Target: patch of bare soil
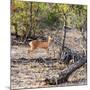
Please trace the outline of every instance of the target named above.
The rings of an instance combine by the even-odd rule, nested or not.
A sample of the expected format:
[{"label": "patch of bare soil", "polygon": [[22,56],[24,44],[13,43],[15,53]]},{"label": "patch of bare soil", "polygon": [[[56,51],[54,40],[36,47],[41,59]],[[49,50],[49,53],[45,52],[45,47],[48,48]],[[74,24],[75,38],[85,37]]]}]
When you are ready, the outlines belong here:
[{"label": "patch of bare soil", "polygon": [[[11,89],[16,89],[27,88],[31,88],[46,87],[50,87],[50,85],[47,85],[44,80],[46,79],[44,78],[51,77],[58,77],[58,73],[64,69],[68,67],[67,66],[63,64],[60,64],[56,61],[49,61],[43,62],[45,61],[41,61],[37,60],[39,61],[33,60],[33,61],[31,60],[30,62],[30,57],[27,53],[27,47],[19,46],[20,47],[14,46],[13,45],[11,52],[12,59],[11,62]],[[86,65],[82,67],[76,71],[70,76],[68,82],[69,80],[69,82],[58,85],[59,86],[75,85],[78,85],[78,82],[80,86],[81,85],[86,84]],[[15,56],[16,58],[16,59],[14,58]],[[44,55],[45,57],[45,52]]]},{"label": "patch of bare soil", "polygon": [[[21,46],[16,45],[12,45],[14,46],[11,46],[11,88],[12,90],[17,89],[21,89],[36,88],[45,87],[49,87],[54,86],[46,84],[45,79],[48,77],[58,77],[58,73],[66,68],[68,68],[67,65],[58,63],[58,60],[44,60],[44,58],[48,57],[49,59],[49,57],[53,58],[54,56],[54,58],[58,56],[56,52],[53,52],[53,49],[58,52],[58,49],[55,45],[54,49],[53,47],[50,47],[50,50],[48,55],[45,50],[41,49],[36,50],[32,53],[28,53],[28,51],[29,47],[27,46],[19,45]],[[68,82],[57,85],[53,85],[56,86],[63,86],[80,85],[86,85],[87,83],[87,66],[86,64],[80,68],[73,73],[71,73],[73,74],[69,77]],[[82,50],[82,49],[78,43],[80,41],[78,41],[80,37],[80,34],[75,33],[71,34],[73,33],[67,33],[67,38],[69,39],[66,39],[66,44],[73,48],[74,48],[78,51]],[[34,60],[34,58],[41,58],[39,57],[43,57],[43,60],[39,59],[38,60]],[[74,41],[76,40],[77,42]],[[53,54],[56,53],[55,55]],[[72,37],[73,35],[73,39]]]}]

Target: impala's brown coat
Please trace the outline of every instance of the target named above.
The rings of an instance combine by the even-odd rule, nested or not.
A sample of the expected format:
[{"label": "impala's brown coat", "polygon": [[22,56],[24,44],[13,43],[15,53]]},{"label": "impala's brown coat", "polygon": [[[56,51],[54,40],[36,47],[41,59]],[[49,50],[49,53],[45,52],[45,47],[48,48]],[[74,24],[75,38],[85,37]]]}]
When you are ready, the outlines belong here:
[{"label": "impala's brown coat", "polygon": [[42,48],[48,50],[48,48],[51,43],[53,39],[54,38],[52,38],[49,36],[47,41],[44,41],[34,40],[29,43],[30,47],[30,50],[31,52],[38,48]]}]

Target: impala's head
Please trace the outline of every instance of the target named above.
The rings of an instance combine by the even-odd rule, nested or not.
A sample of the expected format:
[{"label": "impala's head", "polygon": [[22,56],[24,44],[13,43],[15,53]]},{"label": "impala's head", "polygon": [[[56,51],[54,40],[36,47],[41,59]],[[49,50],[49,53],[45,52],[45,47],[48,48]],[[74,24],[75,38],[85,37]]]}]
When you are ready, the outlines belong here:
[{"label": "impala's head", "polygon": [[48,36],[48,39],[49,41],[53,41],[53,37],[52,36]]},{"label": "impala's head", "polygon": [[54,40],[52,36],[48,36],[48,42],[49,44]]}]

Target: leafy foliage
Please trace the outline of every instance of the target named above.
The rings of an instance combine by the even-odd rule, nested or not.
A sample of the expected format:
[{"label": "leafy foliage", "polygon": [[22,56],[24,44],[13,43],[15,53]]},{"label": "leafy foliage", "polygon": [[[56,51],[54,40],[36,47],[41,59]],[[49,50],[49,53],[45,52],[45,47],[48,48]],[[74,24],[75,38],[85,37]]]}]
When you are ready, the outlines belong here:
[{"label": "leafy foliage", "polygon": [[[30,27],[30,22],[31,24],[30,20],[31,20],[30,18],[32,18],[32,30],[32,34],[34,31],[34,33],[38,31],[36,30],[48,28],[50,29],[54,28],[56,29],[63,28],[64,22],[66,22],[66,25],[72,28],[77,28],[79,31],[83,26],[87,25],[85,24],[87,20],[87,6],[83,5],[72,5],[66,4],[50,3],[46,3],[36,2],[32,2],[32,17],[30,15],[31,14],[30,11],[30,4],[31,2],[20,1],[16,0],[12,0],[11,5],[11,26],[14,26],[17,30],[17,32],[21,31],[23,32],[24,30],[25,34],[26,34]],[[18,28],[21,27],[23,28]]]}]

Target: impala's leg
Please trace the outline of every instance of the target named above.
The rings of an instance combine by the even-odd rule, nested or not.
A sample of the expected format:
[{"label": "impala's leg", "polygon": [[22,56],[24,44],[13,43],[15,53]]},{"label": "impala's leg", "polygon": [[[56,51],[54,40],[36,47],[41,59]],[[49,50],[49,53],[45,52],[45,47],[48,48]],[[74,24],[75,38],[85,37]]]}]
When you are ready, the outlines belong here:
[{"label": "impala's leg", "polygon": [[28,53],[32,54],[32,53],[34,49],[35,48],[31,45],[29,49],[28,48]]},{"label": "impala's leg", "polygon": [[30,49],[28,49],[28,53],[30,53]]},{"label": "impala's leg", "polygon": [[49,54],[49,49],[46,49],[46,53]]},{"label": "impala's leg", "polygon": [[33,50],[34,49],[30,47],[30,49],[28,49],[28,53],[30,57],[31,58],[32,58]]},{"label": "impala's leg", "polygon": [[51,58],[51,55],[49,51],[49,47],[47,50],[46,48],[47,55],[48,53],[49,58]]},{"label": "impala's leg", "polygon": [[33,47],[30,47],[30,52],[34,51],[33,50]]},{"label": "impala's leg", "polygon": [[30,47],[28,50],[28,53],[32,52],[34,50]]}]

